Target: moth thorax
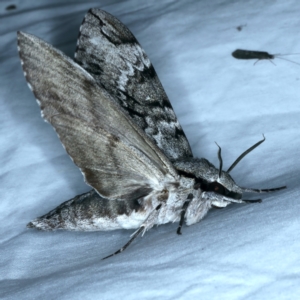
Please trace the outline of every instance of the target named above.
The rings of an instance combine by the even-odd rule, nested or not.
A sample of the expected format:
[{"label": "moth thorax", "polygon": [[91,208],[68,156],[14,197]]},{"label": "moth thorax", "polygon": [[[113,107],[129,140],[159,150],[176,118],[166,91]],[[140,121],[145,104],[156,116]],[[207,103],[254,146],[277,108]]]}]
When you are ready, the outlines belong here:
[{"label": "moth thorax", "polygon": [[199,188],[203,191],[215,192],[224,196],[231,197],[240,199],[242,196],[242,192],[241,188],[237,185],[229,174],[225,171],[221,171],[221,177],[219,170],[212,164],[208,160],[201,158],[202,159],[194,158],[190,158],[185,160],[177,161],[174,164],[180,175],[187,177],[194,178],[195,182],[194,188],[197,189]]}]

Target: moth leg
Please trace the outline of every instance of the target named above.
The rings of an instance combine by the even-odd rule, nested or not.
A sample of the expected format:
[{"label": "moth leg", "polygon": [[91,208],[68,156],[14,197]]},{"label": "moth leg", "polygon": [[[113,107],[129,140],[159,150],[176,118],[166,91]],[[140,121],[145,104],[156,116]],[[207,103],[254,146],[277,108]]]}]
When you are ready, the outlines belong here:
[{"label": "moth leg", "polygon": [[262,201],[262,199],[256,199],[254,200],[243,200],[242,204],[243,203],[261,203]]},{"label": "moth leg", "polygon": [[203,199],[212,199],[211,205],[214,206],[223,208],[224,207],[231,203],[260,203],[263,201],[260,199],[250,200],[246,200],[229,198],[213,192],[207,192],[203,193]]},{"label": "moth leg", "polygon": [[260,199],[248,200],[244,200],[240,199],[240,200],[233,199],[229,199],[228,201],[227,197],[225,200],[230,202],[237,203],[260,203],[263,201]]},{"label": "moth leg", "polygon": [[142,237],[144,234],[144,233],[154,225],[156,220],[159,213],[159,209],[161,208],[162,204],[159,204],[156,208],[156,209],[151,212],[147,218],[139,228],[139,229],[134,232],[131,236],[130,240],[122,247],[118,250],[112,254],[107,256],[101,259],[103,260],[116,255],[124,251],[142,232]]},{"label": "moth leg", "polygon": [[189,194],[187,198],[187,199],[183,205],[181,213],[181,216],[179,224],[177,231],[177,234],[180,235],[182,234],[181,230],[184,220],[187,208],[190,202],[193,198],[193,195],[191,194]]},{"label": "moth leg", "polygon": [[101,259],[103,260],[116,255],[124,251],[137,237],[144,229],[144,226],[141,226],[132,236],[131,238],[124,246],[114,253],[103,258]]}]

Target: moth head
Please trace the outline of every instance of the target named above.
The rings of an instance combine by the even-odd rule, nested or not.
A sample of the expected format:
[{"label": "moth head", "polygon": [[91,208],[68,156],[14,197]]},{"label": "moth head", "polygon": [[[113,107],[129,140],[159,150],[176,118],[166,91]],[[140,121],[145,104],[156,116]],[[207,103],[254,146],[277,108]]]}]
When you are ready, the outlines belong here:
[{"label": "moth head", "polygon": [[[199,188],[203,191],[209,192],[213,192],[224,197],[224,200],[228,201],[233,200],[241,200],[244,192],[250,192],[259,193],[270,192],[280,190],[286,188],[285,186],[277,188],[269,189],[255,189],[242,187],[237,185],[230,175],[230,173],[235,166],[250,152],[260,145],[261,143],[265,141],[265,136],[264,138],[248,149],[240,155],[228,169],[227,171],[222,171],[223,163],[221,155],[221,147],[217,144],[219,149],[218,153],[219,163],[219,168],[217,168],[205,159],[192,159],[188,161],[175,163],[175,167],[176,167],[180,174],[186,177],[190,177],[195,178],[195,189]],[[257,200],[250,200],[254,202],[261,200],[259,199]],[[242,200],[247,202],[248,200]]]}]

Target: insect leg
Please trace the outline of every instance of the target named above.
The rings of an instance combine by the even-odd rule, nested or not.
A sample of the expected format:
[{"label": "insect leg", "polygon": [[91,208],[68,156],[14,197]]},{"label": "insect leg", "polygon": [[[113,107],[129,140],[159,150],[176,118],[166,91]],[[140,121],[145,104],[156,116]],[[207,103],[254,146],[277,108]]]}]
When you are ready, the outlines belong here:
[{"label": "insect leg", "polygon": [[177,234],[180,235],[182,234],[181,231],[182,226],[184,221],[184,219],[186,212],[188,206],[190,202],[193,198],[193,195],[191,194],[189,194],[187,198],[187,199],[183,205],[181,213],[181,216],[179,224],[177,231]]},{"label": "insect leg", "polygon": [[266,59],[271,62],[275,67],[276,65],[271,59],[273,58],[261,58],[257,60],[253,65],[256,65],[256,63],[264,59]]},{"label": "insect leg", "polygon": [[146,231],[151,228],[154,224],[162,204],[160,204],[155,208],[157,209],[153,210],[147,218],[139,228],[139,229],[134,232],[130,239],[125,245],[115,252],[114,253],[103,258],[101,259],[103,260],[116,255],[124,251],[142,232],[142,237]]},{"label": "insect leg", "polygon": [[261,199],[247,200],[239,199],[235,199],[223,196],[219,194],[217,194],[213,192],[207,192],[203,193],[203,198],[204,198],[212,200],[212,205],[214,206],[221,207],[225,207],[230,203],[261,203],[262,201]]},{"label": "insect leg", "polygon": [[144,229],[144,226],[141,226],[132,236],[130,240],[121,248],[117,251],[112,254],[107,256],[101,259],[103,260],[116,255],[124,251],[137,237]]},{"label": "insect leg", "polygon": [[229,202],[236,203],[260,203],[263,201],[260,199],[250,200],[234,199],[225,197],[222,199],[224,199]]},{"label": "insect leg", "polygon": [[243,203],[260,203],[263,201],[260,199],[256,199],[254,200],[243,200],[242,204]]}]

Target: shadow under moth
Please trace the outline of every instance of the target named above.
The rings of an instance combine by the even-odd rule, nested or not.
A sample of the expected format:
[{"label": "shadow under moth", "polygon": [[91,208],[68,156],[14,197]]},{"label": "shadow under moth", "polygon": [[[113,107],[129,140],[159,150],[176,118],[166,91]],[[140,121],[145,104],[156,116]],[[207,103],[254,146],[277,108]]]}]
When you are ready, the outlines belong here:
[{"label": "shadow under moth", "polygon": [[43,118],[53,126],[67,152],[81,171],[87,184],[91,186],[92,190],[67,201],[48,213],[30,222],[27,227],[43,230],[55,230],[59,229],[89,231],[102,231],[120,229],[137,229],[127,244],[109,257],[121,252],[139,235],[144,233],[155,225],[171,222],[179,222],[177,233],[181,235],[181,228],[184,222],[189,225],[199,222],[212,207],[225,207],[232,203],[246,203],[261,202],[261,200],[242,200],[243,192],[267,192],[279,190],[285,187],[260,190],[241,187],[234,182],[229,173],[244,156],[264,141],[260,141],[239,156],[227,171],[222,170],[221,148],[219,146],[218,155],[220,165],[217,169],[207,160],[193,157],[191,148],[152,65],[144,51],[129,29],[117,19],[108,13],[99,9],[91,9],[86,15],[81,26],[74,61],[50,45],[35,36],[22,32],[18,32],[18,49],[25,77],[40,106]]}]

